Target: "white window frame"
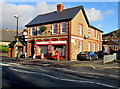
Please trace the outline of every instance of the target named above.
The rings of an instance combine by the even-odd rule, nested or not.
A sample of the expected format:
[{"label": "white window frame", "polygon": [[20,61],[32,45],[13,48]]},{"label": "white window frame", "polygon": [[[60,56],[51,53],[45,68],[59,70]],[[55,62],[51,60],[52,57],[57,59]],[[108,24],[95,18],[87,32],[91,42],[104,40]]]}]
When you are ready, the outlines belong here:
[{"label": "white window frame", "polygon": [[79,25],[79,35],[83,35],[83,26],[81,25]]},{"label": "white window frame", "polygon": [[[66,33],[66,22],[62,22],[61,25],[61,33]],[[65,32],[63,32],[63,28],[65,28]],[[65,27],[63,27],[63,24],[65,24]]]},{"label": "white window frame", "polygon": [[82,52],[83,48],[82,50],[83,44],[83,42],[81,41],[79,41],[79,51]]},{"label": "white window frame", "polygon": [[91,44],[92,43],[88,42],[88,51],[92,51],[91,50],[90,47],[91,49]]},{"label": "white window frame", "polygon": [[94,53],[96,50],[96,43],[94,43]]},{"label": "white window frame", "polygon": [[33,28],[36,29],[33,27],[31,27],[31,33],[30,31],[31,36],[34,36],[33,32]]},{"label": "white window frame", "polygon": [[98,51],[100,51],[100,44],[98,44]]},{"label": "white window frame", "polygon": [[[57,34],[57,24],[55,23],[56,24],[52,24],[52,34]],[[56,30],[56,33],[54,33],[54,25],[56,25],[56,29],[55,27]]]},{"label": "white window frame", "polygon": [[38,26],[37,29],[37,35],[40,36],[41,34],[42,33],[38,34],[38,33],[40,29],[38,29],[42,26]]}]

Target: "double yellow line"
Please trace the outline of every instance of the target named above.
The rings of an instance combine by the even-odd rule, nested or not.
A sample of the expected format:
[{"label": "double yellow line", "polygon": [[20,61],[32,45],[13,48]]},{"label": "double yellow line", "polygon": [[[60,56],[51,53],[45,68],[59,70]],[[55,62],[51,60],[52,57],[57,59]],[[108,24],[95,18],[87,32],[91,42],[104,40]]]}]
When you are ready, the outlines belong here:
[{"label": "double yellow line", "polygon": [[89,66],[92,67],[94,69],[120,69],[120,67],[100,67],[98,68],[92,65]]}]

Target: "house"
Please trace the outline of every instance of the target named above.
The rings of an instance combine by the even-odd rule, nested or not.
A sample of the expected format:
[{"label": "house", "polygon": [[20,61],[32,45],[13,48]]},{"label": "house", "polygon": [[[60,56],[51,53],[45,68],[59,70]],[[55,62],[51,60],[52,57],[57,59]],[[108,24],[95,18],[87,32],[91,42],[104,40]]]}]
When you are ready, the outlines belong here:
[{"label": "house", "polygon": [[105,50],[110,54],[116,51],[116,50],[120,50],[120,29],[118,29],[116,30],[106,34],[103,34],[103,49]]},{"label": "house", "polygon": [[[52,12],[40,15],[39,15],[36,17],[26,25],[28,33],[28,45],[27,43],[28,48],[27,52],[29,57],[38,56],[42,53],[44,54],[44,57],[51,57],[51,55],[54,59],[56,55],[56,53],[59,49],[60,53],[60,59],[64,59],[68,60],[73,61],[77,60],[77,54],[83,51],[97,51],[102,50],[102,31],[95,27],[91,25],[90,24],[87,17],[84,9],[83,6],[79,6],[66,9],[64,9],[64,5],[62,4],[58,4],[57,7],[57,11]],[[47,29],[44,29],[45,28]]]},{"label": "house", "polygon": [[10,43],[9,46],[8,53],[8,57],[20,57],[20,55],[25,54],[27,51],[27,31],[24,29],[20,34],[19,32],[18,37],[15,37],[15,40]]},{"label": "house", "polygon": [[[14,40],[16,35],[16,30],[12,30],[4,29],[0,29],[0,36],[1,34],[0,41],[0,45],[6,45],[10,44],[10,42]],[[19,33],[21,32],[20,30]]]}]

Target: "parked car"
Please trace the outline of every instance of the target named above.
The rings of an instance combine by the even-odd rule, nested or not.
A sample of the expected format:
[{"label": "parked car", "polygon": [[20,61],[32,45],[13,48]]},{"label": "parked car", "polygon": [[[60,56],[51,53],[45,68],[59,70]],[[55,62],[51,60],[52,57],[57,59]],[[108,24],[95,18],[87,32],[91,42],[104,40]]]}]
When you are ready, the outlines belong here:
[{"label": "parked car", "polygon": [[103,60],[104,55],[108,55],[109,54],[105,51],[98,51],[97,54],[98,54],[98,58],[102,58]]},{"label": "parked car", "polygon": [[77,59],[80,60],[91,60],[98,59],[98,55],[96,54],[94,53],[96,52],[81,52],[77,55]]}]

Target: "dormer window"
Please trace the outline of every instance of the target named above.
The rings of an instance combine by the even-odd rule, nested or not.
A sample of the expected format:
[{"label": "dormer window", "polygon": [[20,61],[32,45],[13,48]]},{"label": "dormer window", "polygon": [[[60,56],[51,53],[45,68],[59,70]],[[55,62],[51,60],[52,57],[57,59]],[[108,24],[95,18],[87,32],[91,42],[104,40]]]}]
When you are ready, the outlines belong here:
[{"label": "dormer window", "polygon": [[66,33],[66,22],[62,22],[61,25],[61,33]]},{"label": "dormer window", "polygon": [[53,24],[52,27],[52,34],[56,34],[57,32],[57,24]]}]

